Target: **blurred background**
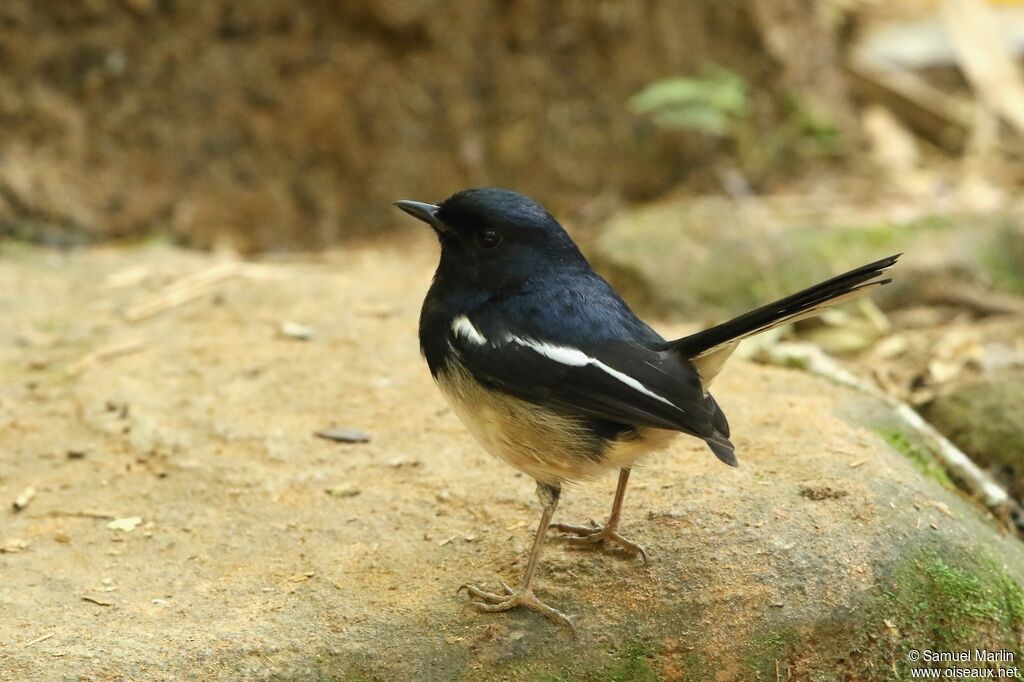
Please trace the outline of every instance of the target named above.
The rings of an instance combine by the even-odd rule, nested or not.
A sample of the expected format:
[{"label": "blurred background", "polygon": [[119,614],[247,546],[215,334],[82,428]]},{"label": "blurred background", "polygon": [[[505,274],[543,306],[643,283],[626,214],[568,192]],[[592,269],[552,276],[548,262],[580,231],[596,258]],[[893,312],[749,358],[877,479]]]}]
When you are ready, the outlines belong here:
[{"label": "blurred background", "polygon": [[[540,198],[574,231],[595,263],[645,313],[706,324],[875,257],[907,251],[897,282],[875,300],[804,325],[800,334],[834,355],[851,359],[888,393],[921,409],[976,457],[1021,488],[1024,400],[1020,390],[1024,305],[1024,230],[1019,193],[1024,180],[1023,2],[970,0],[732,0],[710,3],[605,0],[445,3],[429,0],[386,2],[277,2],[146,0],[5,1],[0,8],[0,238],[55,247],[161,240],[182,246],[253,254],[345,248],[368,240],[394,242],[419,229],[390,206],[396,197],[436,201],[465,186],[503,185]],[[980,412],[1005,415],[995,434],[974,433],[989,421],[962,412],[978,405],[949,388],[963,383],[987,400]]]},{"label": "blurred background", "polygon": [[1019,191],[1024,181],[1024,87],[1020,66],[1024,45],[1024,3],[1007,1],[732,0],[710,3],[594,1],[565,2],[277,2],[146,0],[6,1],[0,7],[0,238],[59,247],[157,238],[188,247],[250,253],[316,250],[402,236],[418,228],[390,207],[396,197],[436,201],[465,186],[511,187],[543,201],[573,230],[597,265],[646,313],[707,323],[871,258],[906,250],[904,268],[876,307],[807,324],[805,335],[837,355],[868,355],[875,378],[902,399],[931,405],[939,385],[1020,364],[1024,282],[1024,238]]},{"label": "blurred background", "polygon": [[1021,3],[824,0],[729,0],[711,3],[595,1],[446,3],[428,0],[386,2],[278,2],[147,0],[7,0],[0,11],[0,233],[47,243],[69,244],[160,233],[197,248],[224,242],[243,251],[320,248],[398,226],[390,201],[402,195],[436,201],[465,186],[510,186],[537,197],[577,224],[598,221],[614,208],[674,195],[744,197],[811,194],[810,207],[845,203],[883,218],[899,207],[904,213],[1007,208],[1021,179],[1018,159],[1024,112],[1017,62],[1024,43]]}]

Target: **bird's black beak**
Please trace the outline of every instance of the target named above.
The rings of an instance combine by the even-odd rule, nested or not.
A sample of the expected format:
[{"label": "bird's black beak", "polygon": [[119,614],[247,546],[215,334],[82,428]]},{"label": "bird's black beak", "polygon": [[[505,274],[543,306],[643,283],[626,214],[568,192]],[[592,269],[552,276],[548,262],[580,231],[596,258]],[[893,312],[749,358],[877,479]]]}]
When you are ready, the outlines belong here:
[{"label": "bird's black beak", "polygon": [[446,232],[447,229],[437,216],[438,206],[427,203],[409,200],[400,200],[393,203],[394,205],[410,215],[430,225],[440,233]]}]

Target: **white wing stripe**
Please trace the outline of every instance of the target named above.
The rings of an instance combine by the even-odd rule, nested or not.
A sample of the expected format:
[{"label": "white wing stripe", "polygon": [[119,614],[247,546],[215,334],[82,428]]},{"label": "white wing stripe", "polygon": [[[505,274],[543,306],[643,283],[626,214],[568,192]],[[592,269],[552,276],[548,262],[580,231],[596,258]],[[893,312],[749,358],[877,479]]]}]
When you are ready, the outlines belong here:
[{"label": "white wing stripe", "polygon": [[580,366],[592,365],[632,388],[650,397],[660,401],[676,409],[681,409],[670,401],[650,390],[634,378],[609,366],[597,359],[589,356],[584,352],[574,348],[554,345],[516,336],[510,334],[509,339],[516,343],[530,348],[539,354],[563,365]]},{"label": "white wing stripe", "polygon": [[453,320],[451,327],[454,334],[458,336],[460,335],[464,337],[469,341],[477,345],[483,345],[487,343],[487,339],[472,323],[466,315],[460,315]]}]

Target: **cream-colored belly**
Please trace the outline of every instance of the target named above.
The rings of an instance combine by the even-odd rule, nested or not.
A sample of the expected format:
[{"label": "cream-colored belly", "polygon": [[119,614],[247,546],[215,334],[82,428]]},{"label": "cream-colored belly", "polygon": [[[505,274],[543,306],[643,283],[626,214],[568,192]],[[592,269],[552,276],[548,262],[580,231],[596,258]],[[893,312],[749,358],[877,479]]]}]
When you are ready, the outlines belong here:
[{"label": "cream-colored belly", "polygon": [[483,387],[460,368],[452,368],[437,377],[438,385],[457,416],[486,451],[539,481],[551,484],[595,478],[610,470],[631,466],[642,457],[667,446],[678,432],[644,427],[624,438],[599,448],[583,419],[562,415],[541,406]]}]

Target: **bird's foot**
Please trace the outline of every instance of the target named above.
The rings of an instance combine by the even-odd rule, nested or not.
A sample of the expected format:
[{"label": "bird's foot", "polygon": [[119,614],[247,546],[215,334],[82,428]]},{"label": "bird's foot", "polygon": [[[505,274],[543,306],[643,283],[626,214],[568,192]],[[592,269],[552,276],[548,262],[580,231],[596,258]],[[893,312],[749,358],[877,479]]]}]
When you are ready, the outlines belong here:
[{"label": "bird's foot", "polygon": [[575,626],[566,615],[542,602],[533,594],[532,589],[521,590],[517,591],[502,581],[503,594],[497,594],[484,591],[477,587],[466,584],[461,585],[457,592],[465,589],[470,598],[470,603],[473,607],[482,612],[498,612],[505,611],[521,606],[537,611],[551,621],[568,627],[575,639],[576,633]]},{"label": "bird's foot", "polygon": [[643,547],[621,536],[617,531],[616,526],[602,526],[591,520],[589,526],[581,526],[566,524],[552,524],[548,527],[564,534],[563,541],[576,545],[589,545],[613,543],[632,556],[640,556],[646,565],[648,561],[648,554]]}]

